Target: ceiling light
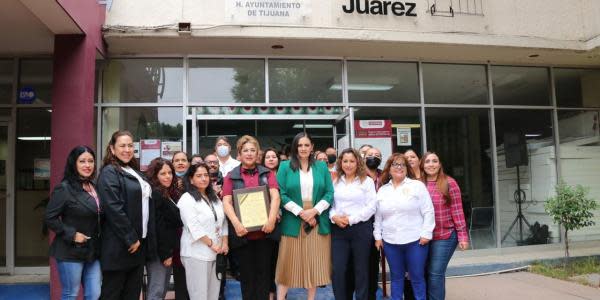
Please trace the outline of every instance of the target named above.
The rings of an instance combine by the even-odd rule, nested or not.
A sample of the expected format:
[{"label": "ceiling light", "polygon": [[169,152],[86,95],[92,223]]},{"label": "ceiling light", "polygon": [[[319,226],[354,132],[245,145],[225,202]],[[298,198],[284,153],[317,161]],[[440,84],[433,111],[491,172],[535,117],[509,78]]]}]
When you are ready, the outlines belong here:
[{"label": "ceiling light", "polygon": [[[394,86],[395,85],[385,84],[348,84],[348,90],[359,91],[386,91],[391,90]],[[329,89],[332,90],[341,90],[342,88],[341,84],[332,84]]]},{"label": "ceiling light", "polygon": [[47,136],[41,136],[37,137],[18,137],[19,140],[28,141],[47,141],[51,140],[51,137]]},{"label": "ceiling light", "polygon": [[299,124],[294,124],[293,127],[295,129],[305,129],[303,128],[312,129],[323,129],[332,128],[333,125],[329,124],[305,124],[307,125]]},{"label": "ceiling light", "polygon": [[525,134],[525,137],[539,137],[543,135],[538,133],[533,133],[531,134]]}]

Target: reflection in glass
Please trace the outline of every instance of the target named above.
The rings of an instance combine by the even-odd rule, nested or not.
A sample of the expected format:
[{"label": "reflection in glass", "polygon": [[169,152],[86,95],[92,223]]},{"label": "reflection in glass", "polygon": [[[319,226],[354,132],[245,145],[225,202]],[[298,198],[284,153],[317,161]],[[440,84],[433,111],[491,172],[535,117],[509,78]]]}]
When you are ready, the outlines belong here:
[{"label": "reflection in glass", "polygon": [[244,135],[249,135],[256,136],[256,121],[252,120],[237,120],[233,121],[227,120],[197,120],[198,140],[198,150],[200,154],[205,155],[215,152],[215,145],[217,137],[221,136],[225,136],[228,138],[231,145],[231,154],[234,159],[237,155],[236,146],[236,142],[238,138]]},{"label": "reflection in glass", "polygon": [[[567,184],[574,185],[579,184],[585,187],[589,188],[589,197],[597,200],[600,199],[600,187],[598,177],[600,173],[600,130],[599,125],[600,115],[600,111],[558,111],[558,121],[560,140],[560,153],[561,177]],[[596,225],[579,230],[569,232],[569,236],[570,240],[578,241],[587,240],[600,240],[600,210],[596,210],[594,213]]]},{"label": "reflection in glass", "polygon": [[461,188],[464,212],[471,240],[472,249],[496,248],[496,236],[494,226],[494,214],[492,162],[490,153],[491,145],[488,111],[487,109],[445,109],[426,109],[427,141],[428,150],[438,153],[443,163],[445,172],[456,180]]},{"label": "reflection in glass", "polygon": [[50,178],[49,164],[50,160],[50,139],[51,135],[50,128],[51,113],[46,109],[18,109],[15,172],[16,195],[15,200],[15,266],[46,266],[48,262],[48,246],[47,233],[44,228],[43,223],[45,208],[49,200]]},{"label": "reflection in glass", "polygon": [[52,79],[53,65],[52,60],[30,59],[32,60],[22,60],[20,66],[19,87],[17,101],[18,104],[51,104]]},{"label": "reflection in glass", "polygon": [[183,63],[182,59],[115,59],[108,62],[103,71],[103,77],[102,94],[104,102],[112,103],[117,102],[183,102]]},{"label": "reflection in glass", "polygon": [[7,104],[11,102],[13,90],[13,60],[0,60],[0,104]]},{"label": "reflection in glass", "polygon": [[554,74],[557,104],[560,107],[600,107],[600,70],[596,69],[568,69],[554,68]]},{"label": "reflection in glass", "polygon": [[256,103],[265,102],[265,67],[263,59],[190,59],[189,80],[189,100],[192,102],[215,102]]},{"label": "reflection in glass", "polygon": [[[552,126],[551,111],[543,110],[525,110],[495,109],[497,153],[498,161],[498,203],[500,211],[498,218],[502,240],[502,247],[540,243],[555,243],[560,242],[560,235],[559,228],[545,212],[544,207],[546,199],[553,195],[557,177],[555,160],[556,156]],[[516,218],[519,207],[517,192],[519,187],[522,191],[521,204],[522,214],[532,227],[537,221],[540,226],[548,225],[550,233],[548,237],[535,240],[527,239],[532,234],[528,225]],[[518,167],[509,167],[519,161],[519,157],[523,163]],[[524,147],[524,156],[520,157],[520,147]],[[522,240],[519,224],[523,224],[522,231]],[[510,231],[509,229],[515,220],[517,221]],[[516,184],[520,179],[520,186]]]},{"label": "reflection in glass", "polygon": [[294,103],[318,102],[325,103],[342,102],[342,91],[341,87],[342,67],[342,61],[312,60],[274,60],[269,60],[269,82],[270,102],[275,103],[289,102]]},{"label": "reflection in glass", "polygon": [[[131,107],[129,108],[105,108],[102,113],[102,157],[105,155],[106,147],[111,135],[118,130],[128,130],[134,135],[134,142],[138,142],[143,139],[158,139],[162,142],[181,142],[183,137],[182,112],[182,108],[178,107]],[[135,156],[142,159],[140,161],[148,161],[156,157],[143,157],[144,151],[138,151]],[[179,144],[180,150],[184,146]]]},{"label": "reflection in glass", "polygon": [[392,128],[391,137],[382,139],[359,138],[355,138],[353,147],[359,148],[364,144],[369,144],[381,149],[384,163],[391,152],[403,152],[409,149],[413,149],[417,153],[423,153],[421,137],[421,124],[419,110],[418,108],[402,108],[378,107],[374,108],[366,107],[358,107],[354,109],[355,130],[358,122],[368,120],[390,120]]},{"label": "reflection in glass", "polygon": [[541,106],[550,105],[551,101],[550,96],[550,86],[548,69],[539,67],[523,67],[501,66],[491,66],[493,88],[494,104],[499,105],[534,105]]},{"label": "reflection in glass", "polygon": [[350,102],[400,103],[420,103],[417,64],[415,63],[387,62],[382,62],[350,61],[348,64],[348,96]]},{"label": "reflection in glass", "polygon": [[438,64],[422,63],[425,99],[425,103],[434,104],[488,104],[488,94],[486,70],[485,66],[481,65]]}]

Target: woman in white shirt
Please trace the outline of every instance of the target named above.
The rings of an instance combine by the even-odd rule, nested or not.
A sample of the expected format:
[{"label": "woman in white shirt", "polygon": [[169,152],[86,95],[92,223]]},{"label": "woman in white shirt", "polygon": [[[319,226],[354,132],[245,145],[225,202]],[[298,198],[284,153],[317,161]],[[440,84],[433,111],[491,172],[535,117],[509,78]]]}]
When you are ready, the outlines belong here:
[{"label": "woman in white shirt", "polygon": [[425,265],[428,253],[428,244],[432,237],[432,232],[435,226],[434,210],[430,196],[425,186],[421,181],[410,179],[413,171],[408,167],[408,162],[404,155],[399,153],[394,153],[387,161],[381,177],[383,185],[378,191],[374,228],[375,245],[378,249],[383,248],[390,267],[391,277],[392,299],[402,299],[404,287],[404,277],[406,270],[410,275],[415,300],[426,300],[426,282],[424,277]]},{"label": "woman in white shirt", "polygon": [[[376,195],[374,181],[366,174],[366,166],[358,151],[351,148],[343,150],[336,162],[336,169],[339,175],[334,182],[334,201],[330,213],[330,219],[334,224],[331,229],[331,236],[332,258],[333,267],[332,274],[333,291],[336,299],[352,299],[353,290],[356,300],[368,300],[369,271],[369,263],[370,251],[373,244],[373,222],[370,220],[376,210]],[[347,266],[353,266],[352,278],[347,277]],[[349,290],[348,286],[355,288]]]},{"label": "woman in white shirt", "polygon": [[220,281],[216,273],[216,254],[228,254],[228,228],[222,203],[217,197],[212,188],[208,167],[204,162],[190,166],[187,174],[190,184],[190,190],[181,197],[177,205],[179,209],[184,227],[181,239],[180,252],[182,262],[185,268],[187,286],[190,299],[195,300],[215,300],[219,297]]}]

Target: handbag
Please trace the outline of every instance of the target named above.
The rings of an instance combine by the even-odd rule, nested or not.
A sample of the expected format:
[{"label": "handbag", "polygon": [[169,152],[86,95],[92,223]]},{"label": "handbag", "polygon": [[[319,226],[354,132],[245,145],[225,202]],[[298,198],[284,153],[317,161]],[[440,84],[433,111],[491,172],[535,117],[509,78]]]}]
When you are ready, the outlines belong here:
[{"label": "handbag", "polygon": [[227,259],[226,255],[222,254],[217,254],[216,261],[216,275],[218,280],[221,280],[225,278],[226,271],[227,267]]}]

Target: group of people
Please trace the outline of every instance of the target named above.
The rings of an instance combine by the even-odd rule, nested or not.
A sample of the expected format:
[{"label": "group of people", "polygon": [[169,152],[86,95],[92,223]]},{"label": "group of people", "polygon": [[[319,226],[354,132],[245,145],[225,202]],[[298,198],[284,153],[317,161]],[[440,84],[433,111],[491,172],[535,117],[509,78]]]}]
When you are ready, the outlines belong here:
[{"label": "group of people", "polygon": [[[188,156],[183,152],[174,153],[172,160],[155,158],[143,174],[134,155],[133,135],[127,131],[117,131],[111,137],[97,178],[95,153],[90,147],[76,146],[68,155],[62,182],[53,191],[46,213],[46,224],[57,234],[51,246],[51,254],[56,260],[62,288],[62,299],[76,299],[82,284],[85,299],[139,299],[145,268],[147,275],[147,299],[164,299],[171,274],[174,278],[176,299],[218,299],[223,296],[224,280],[218,269],[218,257],[229,256],[231,265],[237,265],[243,299],[285,299],[289,288],[306,288],[310,299],[315,299],[317,287],[332,283],[335,299],[374,299],[379,275],[378,261],[381,252],[390,264],[392,299],[402,299],[406,282],[410,282],[414,299],[445,299],[445,270],[456,247],[468,249],[468,241],[460,190],[455,180],[445,174],[439,156],[429,151],[420,159],[413,150],[392,154],[380,171],[382,156],[380,150],[369,146],[344,149],[338,155],[334,147],[316,153],[311,137],[305,132],[297,134],[292,141],[289,154],[280,153],[272,148],[262,150],[257,139],[246,134],[236,141],[237,158],[231,156],[232,145],[226,137],[218,137],[212,154]],[[270,199],[266,222],[260,230],[248,231],[235,213],[233,194],[236,189],[265,186]]]}]

